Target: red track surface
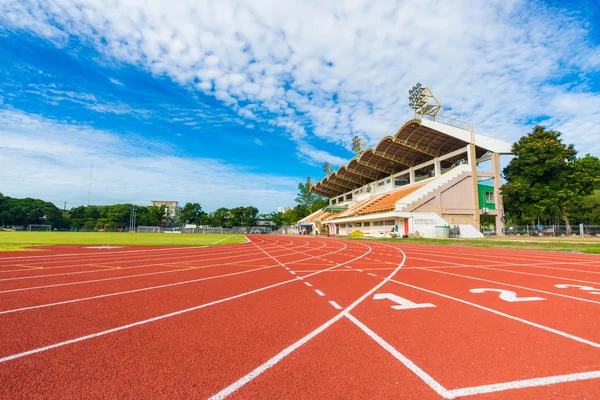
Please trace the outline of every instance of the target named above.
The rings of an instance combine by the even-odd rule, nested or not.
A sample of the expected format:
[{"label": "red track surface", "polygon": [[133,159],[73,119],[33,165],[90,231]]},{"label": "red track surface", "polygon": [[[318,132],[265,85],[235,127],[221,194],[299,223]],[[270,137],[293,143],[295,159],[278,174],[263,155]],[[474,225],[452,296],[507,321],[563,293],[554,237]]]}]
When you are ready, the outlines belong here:
[{"label": "red track surface", "polygon": [[0,398],[280,398],[373,398],[430,399],[449,398],[497,399],[600,398],[600,256],[587,255],[360,242],[284,236],[250,236],[250,243],[213,247],[133,247],[101,249],[59,245],[42,252],[13,252],[0,254]]}]

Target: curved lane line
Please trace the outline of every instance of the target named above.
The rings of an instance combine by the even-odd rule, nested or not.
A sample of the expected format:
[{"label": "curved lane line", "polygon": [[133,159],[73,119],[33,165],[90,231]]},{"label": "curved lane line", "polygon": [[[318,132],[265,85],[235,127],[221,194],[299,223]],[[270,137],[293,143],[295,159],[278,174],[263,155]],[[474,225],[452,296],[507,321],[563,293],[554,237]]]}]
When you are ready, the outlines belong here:
[{"label": "curved lane line", "polygon": [[[0,358],[0,363],[2,363],[42,352],[91,339],[135,327],[197,310],[239,298],[287,284],[293,282],[300,282],[295,278],[250,291],[193,307],[185,309],[124,325],[106,330],[68,340],[50,345],[37,348],[27,351],[10,355]],[[363,254],[348,261],[333,266],[326,269],[306,276],[307,277],[316,275],[320,273],[355,261],[362,258],[371,252],[372,249],[368,246],[369,250]]]},{"label": "curved lane line", "polygon": [[[266,362],[238,380],[210,397],[210,400],[219,400],[227,397],[278,363],[284,358],[319,334],[324,331],[336,322],[349,314],[349,312],[386,283],[402,268],[406,260],[406,256],[403,252],[403,257],[402,261],[392,273],[385,278],[378,284],[359,298],[349,306],[331,319],[296,342],[289,346]],[[372,249],[369,245],[365,245],[370,248],[369,253]],[[305,277],[313,275],[312,274]]]}]

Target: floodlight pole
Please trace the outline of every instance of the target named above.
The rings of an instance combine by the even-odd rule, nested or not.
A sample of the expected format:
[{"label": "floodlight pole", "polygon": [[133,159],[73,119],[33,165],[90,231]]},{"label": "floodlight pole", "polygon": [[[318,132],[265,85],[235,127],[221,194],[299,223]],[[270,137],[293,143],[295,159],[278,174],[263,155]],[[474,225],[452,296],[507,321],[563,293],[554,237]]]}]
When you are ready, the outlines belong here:
[{"label": "floodlight pole", "polygon": [[132,205],[130,216],[130,222],[129,231],[135,233],[136,217],[136,209],[134,205]]}]

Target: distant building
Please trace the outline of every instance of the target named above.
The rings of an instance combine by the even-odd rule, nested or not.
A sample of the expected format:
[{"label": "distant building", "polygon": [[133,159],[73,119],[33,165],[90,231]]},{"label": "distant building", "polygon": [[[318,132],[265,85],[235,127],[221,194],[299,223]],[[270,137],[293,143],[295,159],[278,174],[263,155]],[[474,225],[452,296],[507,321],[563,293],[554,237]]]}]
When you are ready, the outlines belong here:
[{"label": "distant building", "polygon": [[277,213],[285,213],[287,211],[292,209],[292,207],[278,207],[277,211],[279,212]]},{"label": "distant building", "polygon": [[165,206],[166,208],[166,213],[165,217],[171,218],[175,218],[178,208],[179,210],[179,205],[178,201],[169,201],[155,200],[151,200],[151,205],[160,207],[161,206]]}]

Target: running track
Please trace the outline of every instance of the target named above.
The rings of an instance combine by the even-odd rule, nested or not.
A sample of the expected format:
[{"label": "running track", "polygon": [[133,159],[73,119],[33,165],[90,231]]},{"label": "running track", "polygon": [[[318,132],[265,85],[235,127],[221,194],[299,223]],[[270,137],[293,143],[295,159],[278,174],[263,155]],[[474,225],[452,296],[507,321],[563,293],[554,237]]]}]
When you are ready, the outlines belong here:
[{"label": "running track", "polygon": [[257,235],[247,243],[212,247],[131,247],[103,249],[56,245],[43,252],[13,252],[0,254],[0,398],[264,398],[533,399],[600,399],[600,257],[592,255],[378,243],[301,237]]}]

